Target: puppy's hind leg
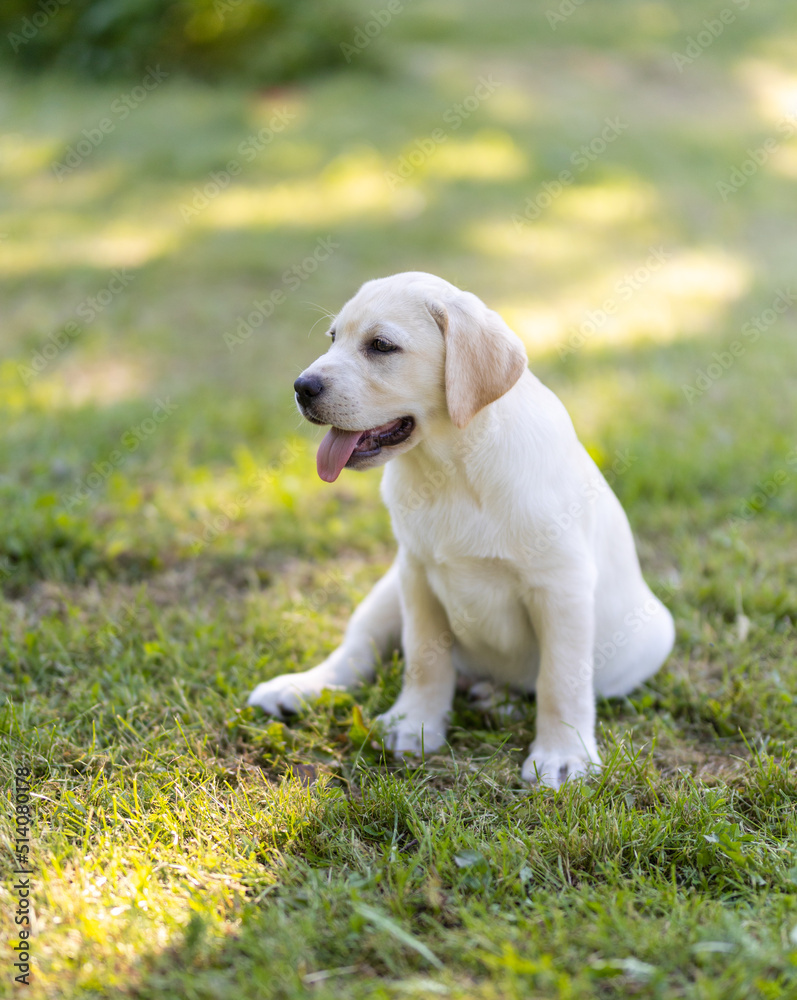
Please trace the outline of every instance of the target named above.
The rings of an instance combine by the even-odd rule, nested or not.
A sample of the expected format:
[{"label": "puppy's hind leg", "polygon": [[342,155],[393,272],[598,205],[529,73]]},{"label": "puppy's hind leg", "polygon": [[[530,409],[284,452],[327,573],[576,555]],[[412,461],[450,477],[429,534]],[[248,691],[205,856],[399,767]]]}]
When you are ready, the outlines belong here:
[{"label": "puppy's hind leg", "polygon": [[614,655],[606,660],[597,657],[594,679],[596,693],[606,697],[619,697],[626,696],[658,671],[672,651],[675,639],[675,626],[672,615],[665,605],[649,591],[647,599],[636,608],[631,623],[626,642],[615,650]]},{"label": "puppy's hind leg", "polygon": [[302,704],[316,698],[324,689],[348,689],[373,678],[377,659],[385,656],[398,647],[401,630],[401,613],[398,566],[394,564],[356,609],[346,630],[342,644],[317,666],[307,671],[293,674],[284,674],[258,685],[249,696],[247,704],[259,707],[276,716],[297,711]]}]

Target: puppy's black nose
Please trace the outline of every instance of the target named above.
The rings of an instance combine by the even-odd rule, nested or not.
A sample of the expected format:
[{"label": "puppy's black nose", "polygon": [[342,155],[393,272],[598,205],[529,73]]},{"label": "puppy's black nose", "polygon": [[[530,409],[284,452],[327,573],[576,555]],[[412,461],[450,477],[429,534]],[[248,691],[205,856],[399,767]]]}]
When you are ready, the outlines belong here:
[{"label": "puppy's black nose", "polygon": [[296,380],[294,384],[295,391],[300,403],[305,406],[309,405],[312,400],[322,392],[324,387],[322,381],[316,376],[311,376],[301,375]]}]

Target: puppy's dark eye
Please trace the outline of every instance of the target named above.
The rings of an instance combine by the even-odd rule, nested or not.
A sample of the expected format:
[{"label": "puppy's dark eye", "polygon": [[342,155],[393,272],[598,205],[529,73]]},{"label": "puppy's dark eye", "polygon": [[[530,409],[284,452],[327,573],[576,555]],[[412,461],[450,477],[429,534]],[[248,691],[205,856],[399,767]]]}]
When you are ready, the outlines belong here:
[{"label": "puppy's dark eye", "polygon": [[333,327],[328,333],[328,335],[333,343],[334,343],[336,334],[336,332]]},{"label": "puppy's dark eye", "polygon": [[396,345],[381,337],[377,337],[372,341],[371,346],[372,349],[381,353],[387,353],[395,351],[398,349]]}]

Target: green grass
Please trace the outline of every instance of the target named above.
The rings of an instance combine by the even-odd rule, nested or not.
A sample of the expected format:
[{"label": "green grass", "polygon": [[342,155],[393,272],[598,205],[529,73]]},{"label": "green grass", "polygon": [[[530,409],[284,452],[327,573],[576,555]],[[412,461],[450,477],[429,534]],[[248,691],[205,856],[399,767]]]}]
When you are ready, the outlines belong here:
[{"label": "green grass", "polygon": [[[4,321],[0,330],[0,648],[3,787],[10,797],[13,764],[34,768],[35,973],[29,996],[162,998],[429,997],[684,998],[797,998],[797,528],[796,321],[792,305],[753,342],[742,332],[793,280],[796,141],[788,138],[742,188],[724,201],[716,184],[777,131],[793,97],[796,17],[775,2],[753,4],[681,74],[671,59],[719,8],[589,0],[552,31],[543,6],[438,2],[408,7],[371,46],[389,70],[374,80],[359,70],[274,93],[203,89],[170,76],[60,183],[50,166],[109,110],[122,88],[4,78],[0,218]],[[242,707],[255,682],[318,662],[336,643],[353,607],[390,563],[393,545],[375,474],[346,474],[331,488],[314,475],[316,436],[294,413],[291,381],[324,347],[323,322],[365,279],[406,269],[428,269],[478,293],[525,337],[533,369],[558,392],[629,513],[648,580],[675,612],[679,641],[664,670],[630,698],[599,703],[602,777],[555,792],[523,788],[518,771],[534,729],[533,699],[510,726],[457,700],[448,749],[413,768],[383,759],[367,739],[367,725],[397,694],[402,664],[388,663],[368,690],[330,696],[287,725]],[[617,115],[629,125],[532,224],[516,229],[515,216]],[[489,74],[502,85],[394,190],[385,177]],[[122,269],[133,279],[32,379],[19,377],[49,340]],[[287,293],[268,319],[231,351],[223,336],[275,290]],[[186,223],[180,209],[234,159],[241,168],[220,195]],[[250,163],[238,149],[281,111],[295,117]],[[282,276],[328,238],[340,246],[293,290]],[[737,339],[746,351],[696,395],[685,392]],[[659,247],[669,256],[626,298],[617,286]],[[13,875],[3,873],[3,933],[15,942]],[[3,865],[10,867],[10,811],[1,820]],[[618,308],[605,323],[583,326],[610,299]],[[11,995],[10,958],[0,992]]]}]

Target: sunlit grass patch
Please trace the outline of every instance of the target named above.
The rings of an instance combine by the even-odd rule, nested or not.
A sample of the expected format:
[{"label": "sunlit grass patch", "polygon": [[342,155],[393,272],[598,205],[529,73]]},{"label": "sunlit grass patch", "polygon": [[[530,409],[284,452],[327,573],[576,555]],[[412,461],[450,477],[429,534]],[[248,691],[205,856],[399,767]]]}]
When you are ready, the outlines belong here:
[{"label": "sunlit grass patch", "polygon": [[[59,182],[52,165],[103,115],[119,88],[7,78],[0,198],[0,260],[5,278],[0,346],[0,661],[3,788],[20,760],[34,769],[35,970],[30,996],[162,998],[501,997],[791,998],[797,989],[796,500],[794,233],[788,214],[793,138],[724,200],[716,185],[775,131],[793,96],[794,17],[780,4],[754,4],[682,74],[671,57],[715,10],[622,2],[580,4],[553,30],[544,10],[513,2],[409,5],[372,46],[393,68],[378,79],[351,73],[267,94],[170,81]],[[324,349],[327,318],[369,277],[426,268],[478,294],[525,338],[532,368],[564,400],[580,436],[629,512],[646,577],[676,615],[677,648],[664,670],[628,698],[598,703],[602,774],[558,793],[524,787],[518,774],[537,714],[533,699],[519,699],[512,723],[456,697],[447,747],[419,762],[384,757],[369,728],[401,686],[402,659],[382,663],[372,686],[327,694],[291,719],[271,720],[244,704],[256,682],[315,665],[335,647],[354,607],[390,564],[395,548],[375,472],[323,485],[314,471],[319,432],[302,423],[292,403],[293,378]],[[556,195],[550,186],[611,115],[629,126]],[[502,84],[426,155],[423,141],[487,74]],[[4,935],[14,941],[9,816],[2,821]],[[86,322],[86,308],[123,269],[133,279]],[[312,256],[321,239],[338,244],[324,260]],[[273,116],[285,111],[287,128],[269,137]],[[413,170],[394,181],[403,157]],[[80,333],[59,335],[77,317]]]}]

